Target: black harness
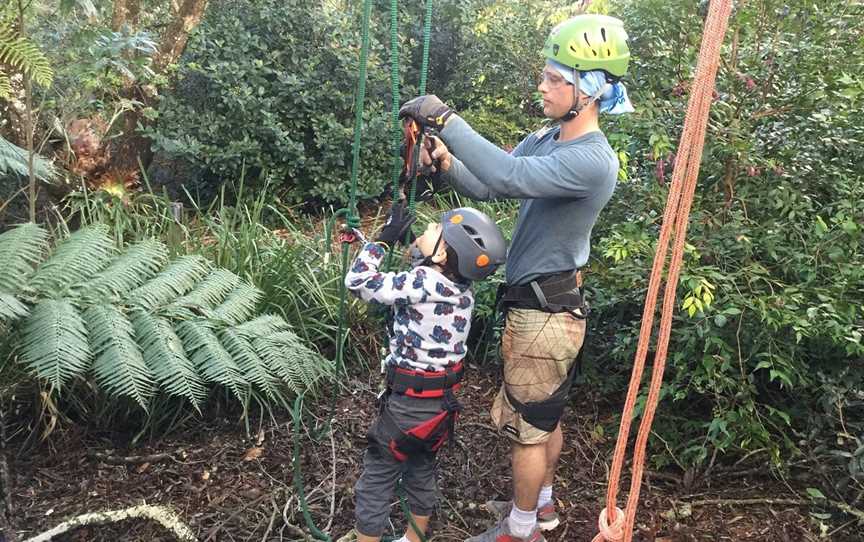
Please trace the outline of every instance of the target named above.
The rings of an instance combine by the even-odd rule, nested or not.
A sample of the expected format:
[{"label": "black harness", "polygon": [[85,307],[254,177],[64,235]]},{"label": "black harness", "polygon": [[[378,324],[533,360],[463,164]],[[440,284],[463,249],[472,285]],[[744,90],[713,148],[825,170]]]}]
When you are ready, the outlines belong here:
[{"label": "black harness", "polygon": [[[582,294],[582,277],[579,269],[538,278],[522,286],[509,286],[502,284],[499,288],[497,306],[505,316],[509,309],[529,309],[552,313],[566,312],[581,320],[587,318],[589,310]],[[581,364],[584,348],[583,346],[565,379],[549,398],[542,401],[523,403],[515,399],[505,384],[505,393],[509,402],[517,412],[521,414],[524,420],[541,430],[548,432],[553,431],[558,424],[568,401],[569,393],[575,376]]]}]

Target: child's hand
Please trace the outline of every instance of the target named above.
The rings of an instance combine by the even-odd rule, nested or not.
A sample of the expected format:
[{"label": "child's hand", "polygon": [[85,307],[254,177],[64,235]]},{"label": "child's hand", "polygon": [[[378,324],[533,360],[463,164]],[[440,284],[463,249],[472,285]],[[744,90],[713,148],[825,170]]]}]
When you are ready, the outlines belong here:
[{"label": "child's hand", "polygon": [[[377,237],[376,241],[385,243],[391,247],[398,243],[404,242],[412,224],[416,221],[416,217],[409,214],[406,201],[402,200],[397,203],[394,203],[388,215],[388,219]],[[411,237],[414,237],[412,232]],[[412,242],[409,238],[409,243]]]}]

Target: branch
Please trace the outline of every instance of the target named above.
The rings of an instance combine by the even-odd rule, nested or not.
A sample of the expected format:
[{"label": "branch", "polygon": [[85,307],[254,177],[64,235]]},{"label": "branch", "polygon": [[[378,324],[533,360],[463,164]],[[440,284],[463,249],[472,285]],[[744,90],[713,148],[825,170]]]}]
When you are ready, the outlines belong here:
[{"label": "branch", "polygon": [[140,456],[115,456],[98,452],[94,452],[87,455],[94,459],[105,463],[117,465],[130,465],[148,463],[155,463],[166,460],[173,459],[172,453],[162,453]]},{"label": "branch", "polygon": [[757,504],[772,505],[805,506],[809,506],[813,503],[807,500],[797,499],[771,498],[753,498],[751,499],[709,499],[690,501],[676,501],[682,504],[686,504],[692,506],[708,506],[759,505]]},{"label": "branch", "polygon": [[193,542],[197,540],[192,530],[171,510],[162,506],[140,505],[121,510],[89,513],[80,515],[64,522],[50,530],[24,541],[25,542],[46,542],[61,534],[85,525],[96,525],[114,523],[135,518],[143,518],[155,521],[171,532],[180,542]]}]

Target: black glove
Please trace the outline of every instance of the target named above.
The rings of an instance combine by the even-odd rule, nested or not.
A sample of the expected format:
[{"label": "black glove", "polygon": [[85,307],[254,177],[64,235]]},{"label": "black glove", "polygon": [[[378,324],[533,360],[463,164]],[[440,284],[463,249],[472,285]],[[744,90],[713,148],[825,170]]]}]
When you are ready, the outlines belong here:
[{"label": "black glove", "polygon": [[411,225],[416,221],[416,217],[410,215],[407,206],[407,201],[402,200],[392,206],[386,222],[376,238],[376,242],[383,242],[392,247],[398,243],[406,241],[406,236],[409,236],[408,243],[413,242],[415,238],[410,229]]},{"label": "black glove", "polygon": [[454,111],[447,106],[435,95],[426,95],[417,97],[403,104],[399,112],[399,118],[409,117],[413,119],[421,125],[425,127],[430,127],[440,131]]}]

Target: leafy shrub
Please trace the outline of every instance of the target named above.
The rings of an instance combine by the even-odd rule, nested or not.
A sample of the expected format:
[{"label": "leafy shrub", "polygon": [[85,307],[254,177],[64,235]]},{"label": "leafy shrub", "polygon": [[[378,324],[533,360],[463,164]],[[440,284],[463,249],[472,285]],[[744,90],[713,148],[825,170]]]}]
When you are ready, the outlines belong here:
[{"label": "leafy shrub", "polygon": [[[863,378],[864,274],[862,179],[861,79],[856,68],[863,62],[855,33],[837,31],[852,26],[856,16],[831,2],[811,2],[790,8],[770,2],[739,6],[731,23],[715,95],[680,286],[680,309],[676,317],[661,411],[656,421],[656,433],[670,445],[671,454],[654,456],[658,463],[677,461],[683,468],[704,465],[717,452],[741,454],[765,449],[775,465],[798,452],[800,438],[816,429],[842,431],[833,410],[859,404]],[[692,72],[700,35],[701,14],[692,2],[628,2],[620,16],[627,22],[635,59],[628,83],[638,113],[611,122],[612,141],[628,159],[626,177],[598,226],[592,276],[601,297],[594,299],[595,337],[605,337],[608,348],[598,365],[626,370],[633,355],[656,235],[687,96],[686,82]],[[823,61],[838,49],[845,52],[837,64]]]},{"label": "leafy shrub", "polygon": [[[319,200],[345,201],[351,162],[355,91],[357,80],[360,38],[358,3],[343,11],[332,5],[295,1],[245,1],[221,2],[212,7],[194,38],[190,41],[180,71],[176,92],[164,98],[158,110],[158,127],[151,133],[157,149],[202,163],[221,179],[239,178],[243,170],[265,174],[289,201]],[[389,111],[389,83],[388,54],[382,43],[383,30],[377,31],[372,38],[364,124],[360,189],[365,198],[381,194],[387,176],[377,172],[388,172]],[[376,12],[374,24],[379,29],[386,14]]]}]

